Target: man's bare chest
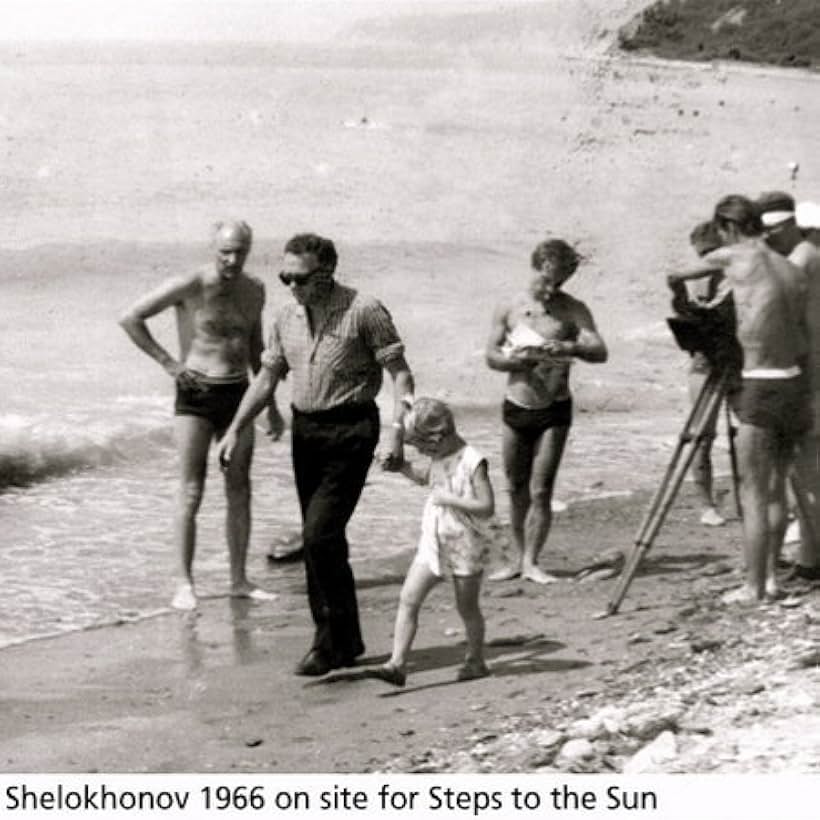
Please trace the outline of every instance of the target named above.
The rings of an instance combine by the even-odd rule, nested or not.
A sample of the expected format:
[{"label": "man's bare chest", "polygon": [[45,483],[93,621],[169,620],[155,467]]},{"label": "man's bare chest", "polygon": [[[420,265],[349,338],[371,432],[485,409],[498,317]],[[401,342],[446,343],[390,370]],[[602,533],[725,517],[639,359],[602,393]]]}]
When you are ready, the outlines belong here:
[{"label": "man's bare chest", "polygon": [[234,299],[219,297],[217,298],[202,298],[187,306],[189,317],[196,335],[213,338],[232,339],[247,337],[250,333],[254,323],[254,319],[248,307]]},{"label": "man's bare chest", "polygon": [[523,304],[514,307],[508,315],[508,322],[510,330],[517,325],[522,324],[530,328],[547,340],[565,339],[575,334],[575,324],[569,311],[559,304],[546,306]]}]

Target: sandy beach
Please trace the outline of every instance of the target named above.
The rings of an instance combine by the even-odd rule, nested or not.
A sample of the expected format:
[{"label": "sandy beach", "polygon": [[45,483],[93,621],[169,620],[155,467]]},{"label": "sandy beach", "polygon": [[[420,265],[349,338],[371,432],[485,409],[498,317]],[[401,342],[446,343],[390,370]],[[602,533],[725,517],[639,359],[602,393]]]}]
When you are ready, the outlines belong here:
[{"label": "sandy beach", "polygon": [[[483,21],[488,38],[475,48],[441,16],[436,48],[356,29],[358,48],[129,48],[4,45],[0,52],[5,197],[0,204],[0,467],[1,583],[0,620],[0,770],[7,772],[813,772],[820,770],[820,593],[816,584],[790,584],[785,602],[745,612],[719,605],[720,594],[740,580],[740,524],[735,516],[722,529],[701,528],[688,482],[616,618],[594,620],[611,595],[612,578],[577,581],[577,573],[613,549],[628,550],[686,415],[685,359],[668,334],[665,271],[690,259],[686,236],[723,194],[780,188],[815,201],[820,191],[818,74],[806,71],[721,63],[692,65],[613,53],[614,30],[644,3],[588,1],[569,15],[547,2],[540,30],[520,32]],[[578,412],[556,491],[563,504],[541,562],[561,580],[545,588],[513,581],[487,585],[484,599],[491,678],[456,684],[463,635],[449,588],[439,587],[423,612],[406,689],[395,690],[354,670],[312,682],[292,674],[312,634],[301,565],[270,566],[265,555],[274,543],[293,540],[299,523],[286,443],[259,442],[255,464],[250,575],[280,595],[267,605],[224,598],[226,571],[220,486],[212,481],[202,510],[196,568],[206,598],[194,616],[169,611],[170,521],[175,478],[168,383],[115,326],[118,312],[160,277],[208,260],[207,227],[225,214],[248,218],[258,236],[248,266],[269,283],[266,324],[287,295],[275,284],[282,240],[296,230],[315,229],[339,240],[339,278],[385,300],[404,338],[419,390],[451,401],[465,436],[488,454],[502,524],[507,521],[497,417],[503,382],[485,368],[482,354],[493,306],[526,269],[530,249],[546,233],[576,241],[586,260],[568,289],[591,306],[612,355],[606,366],[574,368],[573,386]],[[387,658],[399,588],[415,542],[424,493],[374,469],[349,530],[369,664]],[[732,513],[725,442],[719,439],[716,456],[724,513]],[[168,341],[174,328],[160,321],[157,332]]]},{"label": "sandy beach", "polygon": [[[616,617],[594,620],[609,599],[612,580],[573,580],[578,570],[594,561],[602,548],[628,548],[647,498],[593,502],[559,515],[545,564],[562,579],[546,589],[514,581],[489,585],[484,599],[491,678],[458,684],[454,676],[463,656],[462,628],[448,587],[436,589],[423,615],[404,690],[362,677],[359,668],[308,681],[291,674],[310,636],[299,566],[270,574],[282,597],[270,604],[207,599],[196,616],[167,613],[145,620],[30,643],[3,651],[3,730],[0,749],[3,770],[23,772],[593,772],[634,771],[768,773],[817,772],[820,758],[818,643],[820,636],[820,589],[793,585],[788,606],[772,605],[748,613],[719,605],[720,593],[738,583],[739,524],[735,519],[717,535],[697,525],[694,501],[684,492]],[[358,572],[363,629],[368,651],[363,664],[380,663],[388,657],[397,595],[409,555],[374,563]],[[629,762],[661,736],[665,754]]]}]

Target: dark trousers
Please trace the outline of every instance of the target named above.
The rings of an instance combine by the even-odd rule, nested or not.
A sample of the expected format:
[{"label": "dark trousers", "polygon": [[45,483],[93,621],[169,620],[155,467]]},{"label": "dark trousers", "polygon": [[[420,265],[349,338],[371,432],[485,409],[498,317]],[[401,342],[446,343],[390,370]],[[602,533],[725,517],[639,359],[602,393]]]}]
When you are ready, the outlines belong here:
[{"label": "dark trousers", "polygon": [[375,403],[366,405],[346,406],[316,413],[302,413],[294,408],[292,428],[292,453],[294,473],[303,518],[303,540],[309,602],[316,629],[312,648],[326,654],[333,662],[349,662],[364,651],[360,627],[354,577],[350,566],[346,527],[361,494],[379,437],[379,415]]}]

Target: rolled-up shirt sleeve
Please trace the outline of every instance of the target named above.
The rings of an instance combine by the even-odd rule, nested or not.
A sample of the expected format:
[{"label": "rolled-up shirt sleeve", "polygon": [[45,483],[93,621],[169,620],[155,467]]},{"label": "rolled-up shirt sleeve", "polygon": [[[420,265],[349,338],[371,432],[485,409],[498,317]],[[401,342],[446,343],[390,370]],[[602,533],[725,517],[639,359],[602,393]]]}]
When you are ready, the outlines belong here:
[{"label": "rolled-up shirt sleeve", "polygon": [[269,369],[281,369],[282,377],[288,372],[289,368],[284,352],[279,329],[278,322],[274,322],[269,334],[266,346],[261,355],[261,365]]},{"label": "rolled-up shirt sleeve", "polygon": [[361,328],[362,336],[372,352],[375,359],[382,366],[389,362],[402,357],[405,351],[405,347],[398,334],[389,311],[377,300],[373,299],[368,301],[363,307],[361,318]]}]

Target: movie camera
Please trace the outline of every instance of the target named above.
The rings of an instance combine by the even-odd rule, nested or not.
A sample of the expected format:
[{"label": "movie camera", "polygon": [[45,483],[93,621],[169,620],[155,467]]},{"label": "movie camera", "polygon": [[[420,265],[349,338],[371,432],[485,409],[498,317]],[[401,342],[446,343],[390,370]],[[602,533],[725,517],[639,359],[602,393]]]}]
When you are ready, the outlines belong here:
[{"label": "movie camera", "polygon": [[740,369],[742,362],[742,352],[736,337],[736,324],[732,294],[727,294],[723,300],[714,306],[705,306],[691,301],[681,308],[674,300],[672,306],[678,308],[675,315],[667,319],[667,323],[679,348],[691,354],[701,354],[706,357],[711,367],[721,369],[727,368]]},{"label": "movie camera", "polygon": [[[690,301],[678,291],[672,303],[677,315],[666,320],[678,346],[691,355],[703,355],[709,364],[707,376],[679,437],[675,451],[636,536],[633,549],[626,561],[613,594],[602,616],[615,615],[644,555],[648,552],[663,523],[698,449],[712,433],[714,421],[726,394],[738,377],[742,366],[742,351],[735,335],[736,323],[732,296],[728,294],[716,304],[705,305]],[[736,431],[726,407],[727,430],[737,512],[741,515],[738,491],[738,477],[734,438]]]}]

